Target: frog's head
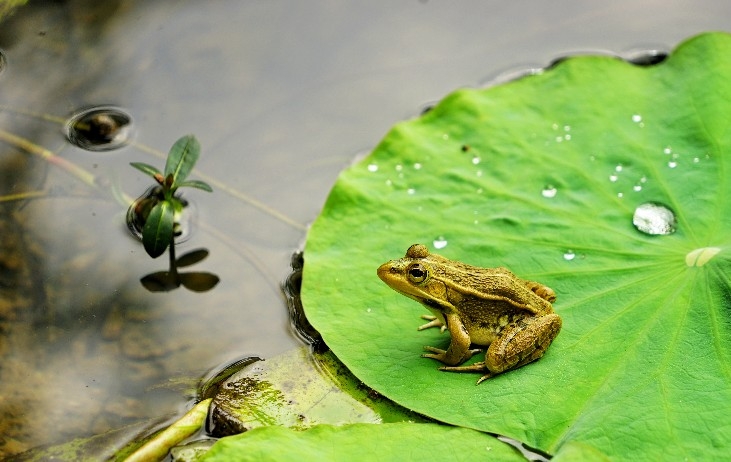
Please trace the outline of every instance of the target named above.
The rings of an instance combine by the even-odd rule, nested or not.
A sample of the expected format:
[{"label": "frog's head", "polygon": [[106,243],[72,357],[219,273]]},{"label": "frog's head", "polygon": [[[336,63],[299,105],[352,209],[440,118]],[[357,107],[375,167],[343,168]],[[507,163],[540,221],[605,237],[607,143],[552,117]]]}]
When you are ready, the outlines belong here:
[{"label": "frog's head", "polygon": [[445,305],[450,305],[446,297],[446,289],[443,282],[431,276],[436,274],[434,257],[438,257],[430,254],[425,246],[421,244],[413,244],[407,251],[405,257],[387,262],[380,266],[377,271],[379,278],[394,290],[419,302],[428,308],[440,312],[445,312]]}]

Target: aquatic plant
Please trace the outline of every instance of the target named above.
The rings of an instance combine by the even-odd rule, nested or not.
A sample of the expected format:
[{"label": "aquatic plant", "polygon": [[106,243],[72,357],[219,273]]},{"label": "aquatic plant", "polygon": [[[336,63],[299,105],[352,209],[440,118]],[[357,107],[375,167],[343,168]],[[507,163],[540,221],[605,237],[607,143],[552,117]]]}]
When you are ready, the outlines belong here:
[{"label": "aquatic plant", "polygon": [[186,135],[177,140],[169,151],[163,173],[155,167],[141,162],[131,162],[131,166],[152,177],[158,184],[154,191],[143,200],[139,200],[131,205],[130,210],[143,224],[142,229],[142,240],[145,250],[152,258],[156,258],[164,253],[168,246],[172,245],[175,235],[179,233],[179,225],[177,220],[187,203],[175,192],[182,187],[191,187],[212,192],[211,186],[200,180],[186,180],[192,170],[200,154],[200,144],[193,135]]}]

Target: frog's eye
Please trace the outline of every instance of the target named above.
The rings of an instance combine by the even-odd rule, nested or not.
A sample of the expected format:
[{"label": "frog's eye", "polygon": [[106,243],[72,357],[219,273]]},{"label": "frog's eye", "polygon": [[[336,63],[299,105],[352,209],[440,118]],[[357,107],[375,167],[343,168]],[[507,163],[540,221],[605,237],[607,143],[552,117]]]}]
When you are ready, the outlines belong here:
[{"label": "frog's eye", "polygon": [[410,266],[408,270],[408,273],[410,280],[416,283],[420,283],[426,280],[428,273],[425,267],[421,263],[417,263]]}]

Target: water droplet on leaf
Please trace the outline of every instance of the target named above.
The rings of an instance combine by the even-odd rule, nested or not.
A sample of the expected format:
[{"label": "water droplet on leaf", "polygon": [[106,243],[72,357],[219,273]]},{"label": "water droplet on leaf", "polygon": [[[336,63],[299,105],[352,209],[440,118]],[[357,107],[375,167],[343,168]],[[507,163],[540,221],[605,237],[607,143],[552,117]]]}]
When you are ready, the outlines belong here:
[{"label": "water droplet on leaf", "polygon": [[567,261],[571,261],[575,259],[576,255],[572,250],[568,250],[563,254],[563,258]]},{"label": "water droplet on leaf", "polygon": [[445,248],[447,246],[448,242],[443,236],[440,236],[435,239],[434,238],[433,244],[434,248],[438,250],[441,249]]},{"label": "water droplet on leaf", "polygon": [[547,198],[551,198],[555,197],[557,193],[557,189],[554,186],[550,185],[546,185],[542,191],[541,193],[543,197]]},{"label": "water droplet on leaf", "polygon": [[367,167],[368,171],[373,172],[377,172],[378,170],[378,165],[374,164],[369,164]]},{"label": "water droplet on leaf", "polygon": [[633,225],[640,231],[646,234],[653,235],[667,235],[676,231],[676,219],[674,213],[669,208],[662,204],[655,202],[648,202],[642,204],[636,208],[633,217]]}]

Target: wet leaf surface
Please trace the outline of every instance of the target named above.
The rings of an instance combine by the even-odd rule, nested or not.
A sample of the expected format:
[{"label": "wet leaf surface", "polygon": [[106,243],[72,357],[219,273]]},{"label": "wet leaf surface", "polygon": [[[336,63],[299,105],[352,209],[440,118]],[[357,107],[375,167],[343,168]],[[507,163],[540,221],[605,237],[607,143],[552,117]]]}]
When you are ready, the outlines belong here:
[{"label": "wet leaf surface", "polygon": [[[606,454],[614,460],[724,458],[731,448],[731,299],[729,295],[731,198],[731,36],[705,33],[680,45],[663,63],[642,67],[605,56],[570,58],[542,73],[488,89],[459,89],[422,117],[396,125],[372,154],[343,173],[309,234],[305,253],[302,298],[308,318],[340,360],[364,383],[403,406],[450,424],[506,435],[555,455],[565,446]],[[450,338],[434,329],[416,332],[425,309],[381,283],[374,272],[382,262],[401,257],[413,243],[423,243],[444,256],[483,267],[506,266],[521,277],[542,282],[558,292],[555,310],[563,317],[563,329],[542,360],[475,385],[476,375],[439,372],[437,362],[419,357],[424,345],[447,347]],[[645,210],[659,208],[671,212],[647,217]]]}]

